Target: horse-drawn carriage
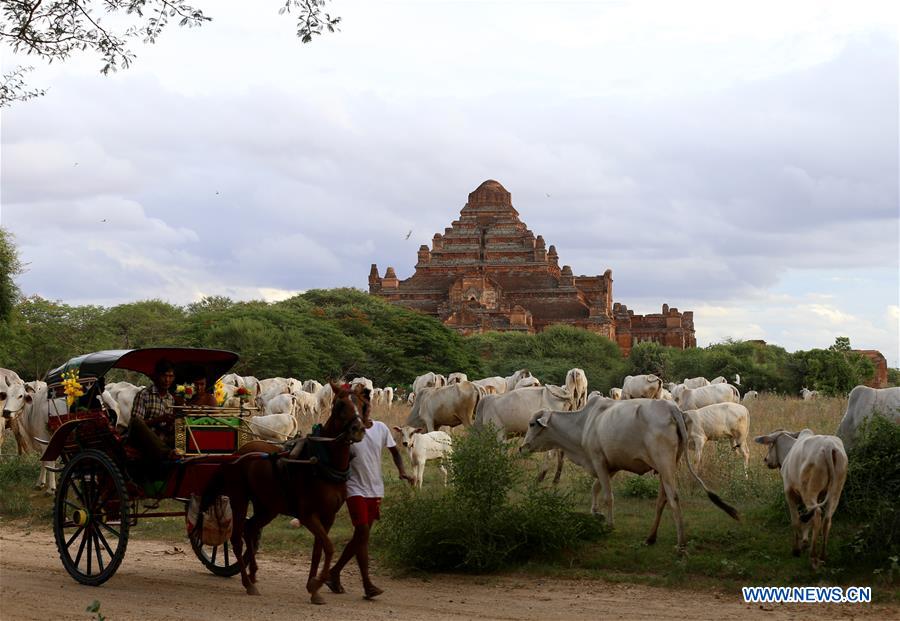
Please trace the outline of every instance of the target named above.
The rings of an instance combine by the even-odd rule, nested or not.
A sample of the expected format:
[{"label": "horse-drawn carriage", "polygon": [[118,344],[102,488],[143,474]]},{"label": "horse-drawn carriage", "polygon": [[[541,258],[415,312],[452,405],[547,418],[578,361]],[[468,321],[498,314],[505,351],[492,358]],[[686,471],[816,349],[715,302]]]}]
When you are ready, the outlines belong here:
[{"label": "horse-drawn carriage", "polygon": [[[175,405],[175,443],[184,456],[161,464],[148,476],[139,452],[128,444],[127,432],[118,427],[115,413],[100,400],[107,373],[115,369],[150,376],[157,362],[165,358],[175,367],[175,381],[183,383],[200,368],[211,386],[235,365],[239,355],[228,351],[184,348],[152,348],[144,349],[103,351],[76,357],[51,372],[47,377],[49,414],[48,425],[52,435],[41,460],[63,462],[53,510],[53,530],[62,563],[69,574],[80,583],[97,586],[105,582],[116,572],[125,554],[130,528],[143,518],[183,516],[187,511],[158,511],[162,499],[171,499],[188,504],[193,494],[200,495],[219,468],[238,459],[238,450],[253,437],[246,423],[254,408],[243,403],[234,408]],[[189,535],[193,551],[207,569],[218,576],[233,576],[241,570],[227,540],[220,546],[204,546],[198,528]]]}]

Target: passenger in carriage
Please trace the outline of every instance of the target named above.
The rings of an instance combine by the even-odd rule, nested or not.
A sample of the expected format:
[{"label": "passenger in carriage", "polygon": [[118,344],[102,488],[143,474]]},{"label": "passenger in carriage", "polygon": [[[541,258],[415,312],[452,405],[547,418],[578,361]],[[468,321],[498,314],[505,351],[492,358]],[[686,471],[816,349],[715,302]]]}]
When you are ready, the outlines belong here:
[{"label": "passenger in carriage", "polygon": [[216,407],[218,404],[213,394],[207,390],[208,380],[204,371],[201,370],[197,373],[192,374],[193,377],[194,395],[191,400],[186,403],[186,405],[195,406]]},{"label": "passenger in carriage", "polygon": [[174,450],[175,418],[173,409],[174,399],[169,390],[175,379],[174,366],[168,360],[162,359],[156,363],[151,385],[137,394],[134,400],[127,443],[140,451],[144,460],[149,464],[156,463],[165,459],[177,459],[181,454]]}]

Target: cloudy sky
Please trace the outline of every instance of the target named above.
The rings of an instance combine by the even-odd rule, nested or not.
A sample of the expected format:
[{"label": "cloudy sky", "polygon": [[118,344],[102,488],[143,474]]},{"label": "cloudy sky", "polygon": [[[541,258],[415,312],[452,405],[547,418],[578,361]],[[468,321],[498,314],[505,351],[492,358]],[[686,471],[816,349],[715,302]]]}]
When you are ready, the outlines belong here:
[{"label": "cloudy sky", "polygon": [[[28,271],[19,280],[23,292],[76,303],[110,304],[157,296],[180,304],[211,294],[275,300],[311,287],[366,286],[369,264],[393,265],[402,279],[412,273],[417,247],[454,220],[470,191],[490,177],[504,183],[525,223],[559,249],[560,261],[581,275],[613,270],[615,299],[640,312],[657,312],[662,302],[694,312],[700,344],[732,338],[760,338],[793,349],[829,346],[837,335],[847,335],[855,347],[879,349],[898,366],[900,223],[898,211],[898,13],[892,2],[753,2],[333,0],[329,9],[343,17],[342,31],[301,47],[291,18],[276,14],[280,1],[197,1],[215,20],[199,29],[169,29],[154,46],[135,45],[138,58],[132,69],[104,78],[93,56],[35,69],[30,83],[50,88],[45,97],[2,111],[2,225],[15,234]],[[4,51],[3,70],[22,62]]]}]

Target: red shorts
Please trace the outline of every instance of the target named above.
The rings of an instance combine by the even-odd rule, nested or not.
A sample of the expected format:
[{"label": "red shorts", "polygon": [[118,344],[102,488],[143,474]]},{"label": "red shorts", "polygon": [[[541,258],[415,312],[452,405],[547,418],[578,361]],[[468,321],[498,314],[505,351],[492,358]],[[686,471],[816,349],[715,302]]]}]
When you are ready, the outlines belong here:
[{"label": "red shorts", "polygon": [[374,522],[380,518],[380,507],[382,498],[376,497],[351,496],[347,498],[346,502],[353,526],[366,525],[371,526]]}]

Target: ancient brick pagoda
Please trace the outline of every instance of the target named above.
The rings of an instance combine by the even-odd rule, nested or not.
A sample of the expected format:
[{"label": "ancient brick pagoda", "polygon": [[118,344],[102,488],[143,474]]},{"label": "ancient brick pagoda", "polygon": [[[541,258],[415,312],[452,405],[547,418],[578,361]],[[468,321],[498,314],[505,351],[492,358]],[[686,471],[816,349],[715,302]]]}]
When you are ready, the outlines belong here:
[{"label": "ancient brick pagoda", "polygon": [[586,329],[615,341],[626,356],[635,343],[649,341],[680,348],[696,347],[692,312],[681,312],[664,304],[660,314],[636,315],[623,304],[613,302],[612,272],[608,269],[599,276],[575,276],[568,264],[560,268],[556,248],[527,228],[512,205],[510,193],[497,181],[487,180],[471,193],[457,220],[441,234],[434,234],[431,250],[424,244],[419,249],[415,272],[410,278],[399,280],[393,267],[388,267],[384,277],[380,277],[377,265],[372,265],[369,277],[369,291],[393,303],[438,317],[446,325],[466,334],[495,330],[534,333],[552,324],[564,324]]}]

